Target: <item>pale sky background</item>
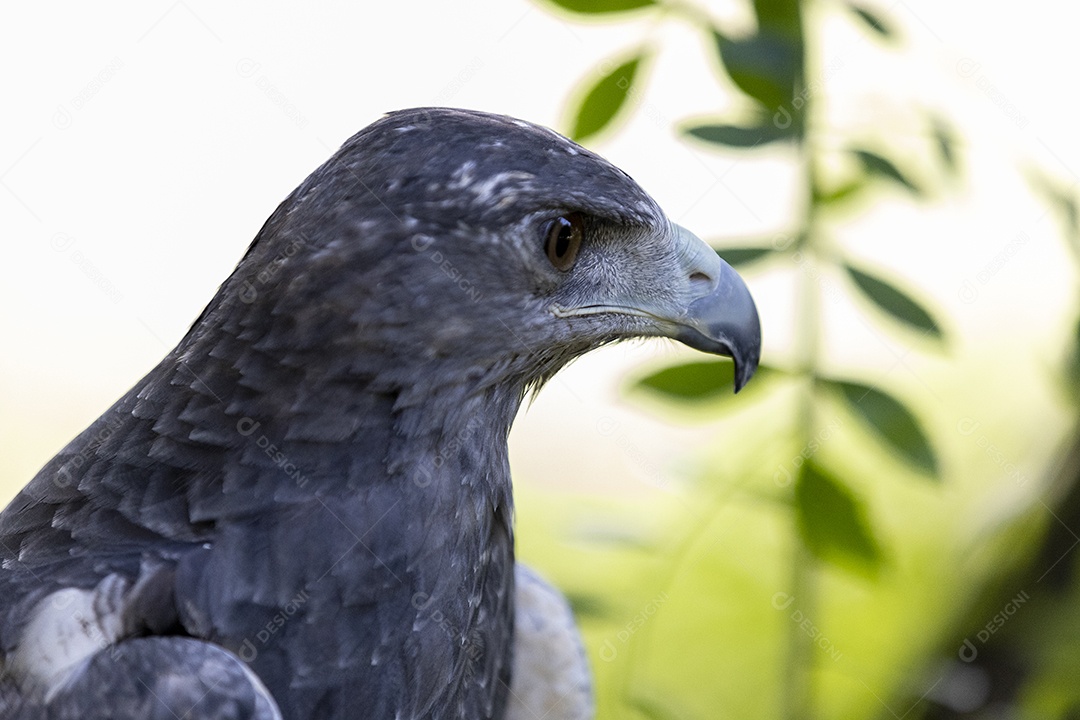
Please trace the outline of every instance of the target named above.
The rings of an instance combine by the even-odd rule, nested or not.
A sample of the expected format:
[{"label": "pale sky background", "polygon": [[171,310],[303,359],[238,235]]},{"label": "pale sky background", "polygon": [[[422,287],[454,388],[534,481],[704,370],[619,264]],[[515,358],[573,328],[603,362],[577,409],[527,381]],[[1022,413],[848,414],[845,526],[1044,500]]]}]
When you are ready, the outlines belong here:
[{"label": "pale sky background", "polygon": [[[648,13],[611,26],[573,22],[522,0],[396,3],[166,2],[10,3],[0,12],[0,90],[4,108],[0,141],[0,236],[3,248],[0,317],[0,497],[9,498],[54,453],[138,380],[181,338],[277,204],[348,137],[389,110],[420,105],[456,105],[510,114],[566,130],[566,99],[579,79],[596,74],[601,61],[648,38],[661,50],[649,69],[639,108],[623,131],[592,146],[634,176],[675,219],[708,239],[782,232],[790,212],[790,172],[782,151],[748,156],[725,155],[681,142],[672,126],[686,117],[717,114],[733,102],[712,71],[706,41],[677,19],[652,27]],[[1032,198],[1017,169],[1036,162],[1071,184],[1080,170],[1075,81],[1080,7],[1049,0],[1014,4],[911,2],[871,3],[893,17],[904,39],[894,48],[881,47],[824,1],[818,11],[833,14],[820,41],[831,120],[843,128],[868,124],[886,142],[902,146],[914,107],[938,108],[968,133],[962,152],[971,174],[969,189],[935,205],[893,202],[845,230],[845,239],[867,263],[904,278],[957,329],[984,341],[957,349],[962,357],[985,356],[987,377],[1009,402],[1029,391],[1052,409],[1051,389],[1027,378],[1033,367],[1051,364],[1067,313],[1076,303],[1075,274],[1044,206]],[[707,441],[705,429],[661,421],[617,397],[624,371],[655,355],[666,359],[683,352],[670,343],[616,347],[578,363],[547,388],[515,430],[514,465],[517,476],[561,483],[655,481],[677,444]],[[840,362],[887,368],[936,397],[934,362],[901,357],[839,302],[829,335],[846,338]],[[763,314],[767,354],[781,355],[791,334],[790,282],[776,273],[747,277]],[[747,27],[748,11],[739,2],[715,2],[708,10],[731,30]],[[595,431],[609,417],[615,431]]]}]

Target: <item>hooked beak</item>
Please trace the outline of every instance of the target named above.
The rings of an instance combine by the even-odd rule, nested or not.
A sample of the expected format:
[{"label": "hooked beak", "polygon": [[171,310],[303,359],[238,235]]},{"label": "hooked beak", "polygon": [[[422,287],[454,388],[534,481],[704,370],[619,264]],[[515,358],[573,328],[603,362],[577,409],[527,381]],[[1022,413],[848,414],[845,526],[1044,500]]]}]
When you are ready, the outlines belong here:
[{"label": "hooked beak", "polygon": [[736,393],[751,379],[759,364],[761,344],[760,324],[755,304],[743,280],[713,249],[692,233],[674,224],[675,266],[663,268],[660,276],[640,280],[660,284],[668,290],[662,299],[652,292],[638,291],[574,307],[552,306],[552,312],[559,317],[596,315],[612,313],[646,318],[652,327],[650,334],[670,337],[700,351],[731,357],[735,365],[734,384]]},{"label": "hooked beak", "polygon": [[703,241],[684,228],[676,225],[680,265],[687,287],[678,289],[686,299],[680,311],[666,317],[679,327],[673,337],[696,350],[731,357],[735,365],[734,385],[737,393],[754,375],[759,363],[761,346],[760,322],[754,301],[746,285],[737,272]]}]

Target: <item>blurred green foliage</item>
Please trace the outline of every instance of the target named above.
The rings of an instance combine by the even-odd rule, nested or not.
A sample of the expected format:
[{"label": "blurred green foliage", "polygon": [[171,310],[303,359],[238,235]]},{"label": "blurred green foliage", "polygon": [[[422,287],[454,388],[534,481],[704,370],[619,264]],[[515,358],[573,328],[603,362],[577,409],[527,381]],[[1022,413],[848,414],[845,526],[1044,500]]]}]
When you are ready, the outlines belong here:
[{"label": "blurred green foliage", "polygon": [[[805,78],[819,40],[799,0],[751,0],[756,29],[748,34],[731,34],[699,6],[679,0],[545,0],[574,18],[617,22],[651,13],[654,22],[685,21],[700,32],[715,64],[742,100],[736,112],[707,121],[684,121],[678,129],[687,142],[721,153],[751,153],[783,143],[801,169],[797,223],[784,235],[716,242],[720,255],[746,273],[785,260],[803,270],[794,274],[796,335],[790,356],[766,358],[745,399],[731,394],[732,366],[725,361],[697,360],[661,368],[635,380],[632,396],[680,407],[704,408],[729,430],[748,422],[759,435],[722,443],[686,508],[652,508],[648,520],[631,501],[613,508],[609,497],[579,504],[581,517],[605,516],[642,529],[640,538],[586,543],[526,524],[519,537],[576,560],[558,571],[582,622],[598,679],[599,718],[905,718],[1076,717],[1080,701],[1073,679],[1080,662],[1080,582],[1067,577],[1059,591],[1031,599],[1045,615],[1029,611],[1000,635],[987,629],[1005,610],[1027,604],[1039,559],[1058,548],[1044,511],[1052,507],[1034,494],[974,540],[958,527],[960,510],[972,525],[989,522],[974,510],[989,497],[975,482],[948,489],[948,479],[965,478],[964,467],[945,472],[938,438],[926,430],[925,409],[902,388],[839,374],[823,362],[822,275],[846,278],[846,297],[867,322],[912,351],[947,359],[955,342],[945,313],[917,297],[904,277],[868,266],[835,240],[833,230],[892,191],[911,203],[929,203],[963,173],[956,131],[940,111],[926,109],[919,132],[934,163],[914,173],[898,150],[843,137],[811,123],[822,89]],[[569,133],[577,141],[594,142],[629,116],[643,91],[644,68],[661,49],[642,42],[606,62],[575,91]],[[1033,170],[1030,182],[1057,213],[1080,266],[1080,215],[1074,189]],[[835,4],[885,53],[901,46],[898,19],[861,3],[838,0]],[[1080,461],[1055,464],[1039,485],[1059,488],[1053,507],[1074,510],[1080,529],[1080,494],[1060,490],[1075,487]],[[981,466],[1009,467],[977,422],[965,417],[955,431],[982,451]],[[1080,324],[1069,355],[1073,387],[1080,379]],[[1002,675],[1000,658],[1025,671]],[[970,658],[964,655],[971,632],[979,639]]]},{"label": "blurred green foliage", "polygon": [[628,99],[628,89],[632,87],[638,75],[638,70],[644,59],[645,53],[639,50],[602,77],[590,89],[582,100],[571,135],[576,138],[590,137],[605,128],[626,104]]}]

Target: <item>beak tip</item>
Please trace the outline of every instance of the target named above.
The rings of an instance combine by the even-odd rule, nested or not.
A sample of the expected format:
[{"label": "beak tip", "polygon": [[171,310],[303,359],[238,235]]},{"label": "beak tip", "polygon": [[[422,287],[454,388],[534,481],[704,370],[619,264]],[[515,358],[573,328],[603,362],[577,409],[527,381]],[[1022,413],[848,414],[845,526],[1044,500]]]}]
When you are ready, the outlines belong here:
[{"label": "beak tip", "polygon": [[734,392],[737,393],[750,381],[756,372],[758,365],[758,359],[755,357],[752,362],[745,360],[735,360],[734,387]]},{"label": "beak tip", "polygon": [[735,392],[740,391],[754,375],[759,365],[761,348],[761,332],[759,315],[752,297],[744,282],[727,263],[723,263],[720,283],[714,292],[693,302],[690,307],[691,316],[695,318],[697,332],[693,333],[695,342],[686,343],[698,349],[732,357],[735,366],[734,383]]},{"label": "beak tip", "polygon": [[741,342],[734,342],[730,344],[731,354],[735,366],[734,379],[734,392],[738,393],[754,376],[759,366],[761,342],[760,327],[755,308],[753,315],[753,328],[746,332],[742,333]]}]

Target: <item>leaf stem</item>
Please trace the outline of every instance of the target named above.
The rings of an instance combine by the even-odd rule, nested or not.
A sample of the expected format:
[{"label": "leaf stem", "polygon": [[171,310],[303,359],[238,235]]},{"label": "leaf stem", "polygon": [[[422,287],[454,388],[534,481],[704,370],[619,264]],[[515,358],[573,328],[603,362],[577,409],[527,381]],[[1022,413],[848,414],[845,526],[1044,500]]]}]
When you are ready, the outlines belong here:
[{"label": "leaf stem", "polygon": [[[791,257],[797,266],[798,280],[795,314],[795,366],[805,385],[798,397],[797,424],[803,449],[809,447],[817,426],[815,399],[819,374],[822,294],[821,266],[829,264],[829,252],[819,228],[820,171],[816,145],[811,133],[803,132],[800,139],[800,153],[804,176],[804,219],[800,238]],[[787,622],[787,659],[785,670],[783,717],[789,720],[804,720],[813,714],[813,688],[812,684],[813,640],[792,617]],[[802,542],[799,527],[792,527],[793,540],[791,555],[790,583],[793,606],[805,617],[812,619],[817,598],[817,570],[814,558]],[[806,94],[800,120],[805,128],[809,124],[814,98]],[[804,87],[808,53],[804,41],[802,70],[796,80],[796,91],[801,93]],[[797,513],[793,497],[791,522],[796,523]],[[805,28],[804,17],[799,17],[800,27]],[[803,3],[803,13],[809,3]]]}]

